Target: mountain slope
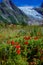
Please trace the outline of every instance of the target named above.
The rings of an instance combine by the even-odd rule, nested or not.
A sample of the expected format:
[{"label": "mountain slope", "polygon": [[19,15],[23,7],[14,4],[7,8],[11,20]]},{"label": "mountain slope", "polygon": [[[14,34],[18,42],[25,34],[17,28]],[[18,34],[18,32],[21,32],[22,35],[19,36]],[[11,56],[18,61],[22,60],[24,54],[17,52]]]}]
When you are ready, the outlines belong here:
[{"label": "mountain slope", "polygon": [[29,15],[34,17],[35,18],[39,19],[43,19],[43,16],[35,10],[34,9],[33,7],[23,6],[25,7],[19,7],[28,17]]},{"label": "mountain slope", "polygon": [[27,23],[34,24],[42,24],[43,22],[42,23],[43,19],[43,16],[34,9],[34,7],[25,6],[23,7],[18,7],[29,17],[30,21]]},{"label": "mountain slope", "polygon": [[34,8],[36,11],[42,15],[43,15],[43,8],[41,7],[39,8]]},{"label": "mountain slope", "polygon": [[24,24],[22,23],[26,24],[27,23],[29,19],[24,13],[25,12],[23,12],[13,4],[11,0],[3,0],[2,4],[1,2],[0,5],[0,21],[4,22],[3,21],[6,23],[7,23],[20,24]]},{"label": "mountain slope", "polygon": [[17,7],[13,4],[11,0],[3,0],[2,4],[1,2],[0,5],[0,22],[8,23],[9,24],[13,23],[14,24],[24,24],[22,25],[27,24],[31,25],[29,24],[33,25],[32,24],[38,25],[43,23],[42,20],[43,22],[43,16],[40,14],[35,10],[34,9],[33,7]]},{"label": "mountain slope", "polygon": [[43,15],[43,1],[40,6],[40,7],[33,8],[36,10],[36,11],[42,15]]}]

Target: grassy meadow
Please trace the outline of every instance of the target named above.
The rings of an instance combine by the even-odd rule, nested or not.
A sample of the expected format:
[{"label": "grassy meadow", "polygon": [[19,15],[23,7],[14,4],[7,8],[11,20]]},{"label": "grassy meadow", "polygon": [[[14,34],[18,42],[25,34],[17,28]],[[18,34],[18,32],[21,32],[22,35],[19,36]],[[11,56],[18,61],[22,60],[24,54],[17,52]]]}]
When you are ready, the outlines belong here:
[{"label": "grassy meadow", "polygon": [[4,25],[0,24],[0,65],[43,65],[43,26],[30,26],[26,25],[28,26],[16,25],[12,25],[14,24],[8,25],[6,25],[2,24]]}]

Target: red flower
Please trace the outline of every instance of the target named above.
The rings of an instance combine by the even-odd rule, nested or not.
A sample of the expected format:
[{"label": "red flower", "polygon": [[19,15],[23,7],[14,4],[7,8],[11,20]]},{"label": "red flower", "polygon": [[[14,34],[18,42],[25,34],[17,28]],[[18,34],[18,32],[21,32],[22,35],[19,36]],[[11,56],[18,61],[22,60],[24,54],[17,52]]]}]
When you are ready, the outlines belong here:
[{"label": "red flower", "polygon": [[32,39],[30,38],[32,37],[28,36],[28,40]]},{"label": "red flower", "polygon": [[16,42],[14,43],[17,45],[20,43]]},{"label": "red flower", "polygon": [[28,43],[29,42],[25,42],[23,43],[27,45]]},{"label": "red flower", "polygon": [[26,40],[30,40],[30,36],[28,36],[26,37],[25,35],[24,39]]},{"label": "red flower", "polygon": [[34,40],[38,40],[38,37],[34,37]]},{"label": "red flower", "polygon": [[19,49],[20,47],[20,45],[17,45],[16,48]]},{"label": "red flower", "polygon": [[26,40],[27,38],[25,35],[24,39]]},{"label": "red flower", "polygon": [[14,45],[16,43],[13,41],[11,41],[11,44]]},{"label": "red flower", "polygon": [[22,52],[19,50],[17,50],[16,53],[19,54]]}]

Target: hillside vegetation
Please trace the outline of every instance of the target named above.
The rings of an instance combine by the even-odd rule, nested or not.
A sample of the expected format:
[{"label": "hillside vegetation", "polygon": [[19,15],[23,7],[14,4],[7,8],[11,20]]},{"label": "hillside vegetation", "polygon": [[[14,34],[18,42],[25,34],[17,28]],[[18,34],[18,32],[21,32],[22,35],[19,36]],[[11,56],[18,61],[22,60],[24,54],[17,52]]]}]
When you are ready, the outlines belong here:
[{"label": "hillside vegetation", "polygon": [[0,26],[0,65],[42,65],[43,63],[43,27],[41,26],[26,26],[16,25],[10,24],[12,25],[7,25],[7,27],[4,23],[3,26],[1,23]]}]

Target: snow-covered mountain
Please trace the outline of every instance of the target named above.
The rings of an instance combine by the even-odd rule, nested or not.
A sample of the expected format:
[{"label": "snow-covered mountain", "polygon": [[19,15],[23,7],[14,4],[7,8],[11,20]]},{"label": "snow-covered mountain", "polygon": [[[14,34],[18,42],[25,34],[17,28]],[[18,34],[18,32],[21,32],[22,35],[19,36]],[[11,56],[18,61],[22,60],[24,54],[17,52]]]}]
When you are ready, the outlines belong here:
[{"label": "snow-covered mountain", "polygon": [[22,6],[24,7],[18,7],[28,16],[30,16],[36,19],[43,20],[43,16],[35,10],[34,11],[34,7],[26,6]]},{"label": "snow-covered mountain", "polygon": [[[43,21],[43,16],[36,11],[33,7],[26,6],[22,7],[18,7],[14,5],[16,4],[13,4],[12,0],[3,0],[0,4],[0,22],[3,22],[7,24],[18,24],[22,25],[20,24],[24,25],[28,24],[29,26],[30,24],[33,25],[31,24],[35,25],[33,24],[37,25],[38,23],[38,25],[43,23],[42,19]],[[21,10],[22,10],[22,11],[21,12]]]}]

